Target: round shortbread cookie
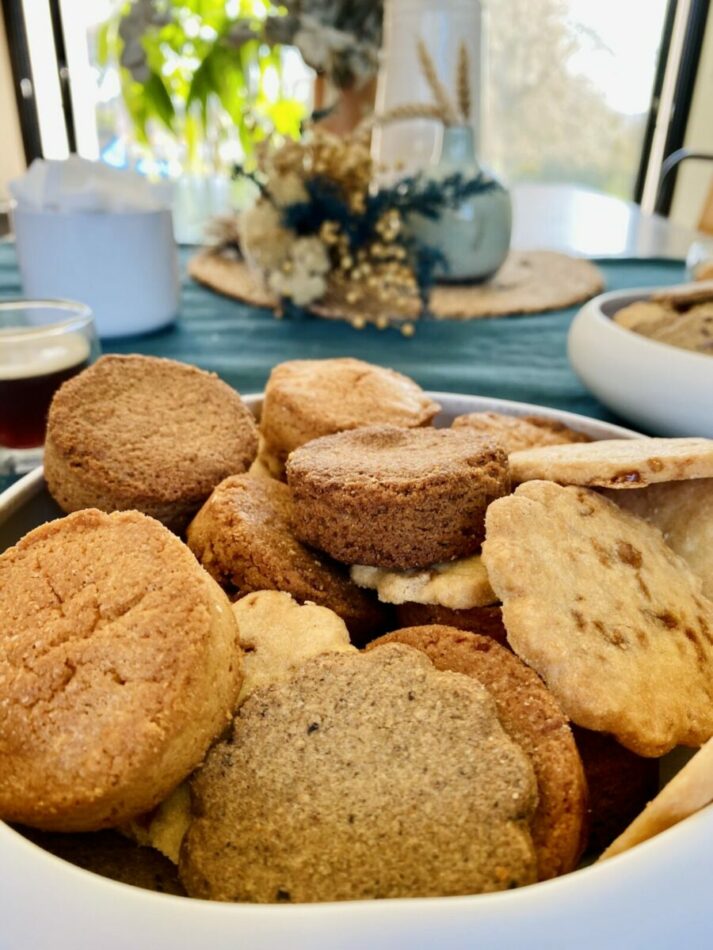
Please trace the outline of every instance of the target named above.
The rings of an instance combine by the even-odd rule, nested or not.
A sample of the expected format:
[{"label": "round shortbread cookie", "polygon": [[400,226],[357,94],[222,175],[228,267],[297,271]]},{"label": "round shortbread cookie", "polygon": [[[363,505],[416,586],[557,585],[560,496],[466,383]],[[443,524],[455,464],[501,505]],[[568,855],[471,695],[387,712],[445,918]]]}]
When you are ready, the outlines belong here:
[{"label": "round shortbread cookie", "polygon": [[635,490],[651,483],[713,477],[713,440],[698,438],[665,439],[661,438],[607,440],[587,443],[540,447],[513,453],[508,457],[513,483],[521,483],[533,480],[549,480],[560,484]]},{"label": "round shortbread cookie", "polygon": [[254,691],[235,717],[231,739],[216,744],[192,782],[195,815],[181,850],[180,876],[190,896],[228,901],[303,902],[462,894],[503,890],[536,880],[536,863],[528,825],[536,803],[536,781],[528,758],[500,727],[493,700],[485,689],[469,677],[436,671],[427,658],[410,648],[394,644],[366,654],[332,653],[307,660],[290,680]]},{"label": "round shortbread cookie", "polygon": [[228,475],[246,471],[257,453],[257,426],[237,392],[216,376],[180,362],[136,355],[102,357],[97,363],[62,385],[54,397],[49,414],[44,460],[45,475],[50,492],[63,510],[69,512],[91,507],[106,511],[135,509],[158,519],[174,530],[180,531],[218,483]]},{"label": "round shortbread cookie", "polygon": [[507,456],[497,444],[459,429],[402,429],[391,426],[372,426],[317,439],[292,453],[287,464],[288,482],[294,493],[293,525],[298,538],[345,563],[390,568],[419,568],[477,553],[483,538],[485,510],[491,501],[509,491]]},{"label": "round shortbread cookie", "polygon": [[455,428],[466,428],[471,431],[494,439],[501,444],[508,454],[533,447],[591,441],[589,437],[553,419],[534,415],[528,416],[515,416],[494,412],[476,412],[456,417],[451,425]]},{"label": "round shortbread cookie", "polygon": [[137,512],[107,514],[88,509],[37,528],[0,556],[0,817],[53,831],[93,830],[116,825],[156,806],[202,759],[212,739],[226,726],[237,700],[241,679],[238,628],[226,596],[178,539],[159,523]]},{"label": "round shortbread cookie", "polygon": [[587,488],[563,487],[550,482],[535,481],[522,484],[515,493],[489,507],[483,555],[493,588],[503,601],[503,618],[512,649],[541,675],[573,722],[586,728],[613,734],[624,746],[641,755],[660,756],[678,744],[699,745],[713,734],[713,604],[702,595],[701,581],[665,543],[660,531]]},{"label": "round shortbread cookie", "polygon": [[401,629],[383,636],[368,646],[369,650],[391,643],[402,643],[425,653],[437,669],[465,674],[474,678],[489,691],[496,705],[499,719],[506,732],[526,753],[532,762],[537,780],[539,801],[531,826],[532,839],[537,853],[539,879],[544,880],[574,870],[586,843],[587,787],[581,762],[568,721],[554,697],[536,674],[512,653],[489,638],[443,626],[433,625]]},{"label": "round shortbread cookie", "polygon": [[428,426],[440,408],[413,380],[393,370],[348,357],[316,360],[298,360],[283,362],[274,367],[266,385],[261,414],[260,430],[264,443],[263,455],[271,472],[279,475],[290,452],[313,439],[338,432],[378,424],[390,424],[402,427]]},{"label": "round shortbread cookie", "polygon": [[273,479],[242,475],[228,478],[217,487],[188,527],[187,543],[197,558],[215,579],[234,597],[255,591],[274,590],[287,592],[300,602],[308,601],[332,610],[343,619],[355,640],[364,642],[386,629],[386,612],[376,599],[353,584],[342,566],[307,548],[298,540],[292,528],[293,505],[290,489],[284,484]]}]

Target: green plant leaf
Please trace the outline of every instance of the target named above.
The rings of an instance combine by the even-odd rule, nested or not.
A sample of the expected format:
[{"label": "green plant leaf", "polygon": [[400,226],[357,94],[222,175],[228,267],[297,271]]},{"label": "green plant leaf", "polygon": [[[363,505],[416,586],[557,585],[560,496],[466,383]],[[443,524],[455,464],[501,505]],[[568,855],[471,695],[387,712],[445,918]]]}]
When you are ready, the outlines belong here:
[{"label": "green plant leaf", "polygon": [[170,131],[174,131],[175,110],[171,98],[161,77],[156,72],[152,72],[147,82],[142,85],[147,105],[151,113],[157,117]]}]

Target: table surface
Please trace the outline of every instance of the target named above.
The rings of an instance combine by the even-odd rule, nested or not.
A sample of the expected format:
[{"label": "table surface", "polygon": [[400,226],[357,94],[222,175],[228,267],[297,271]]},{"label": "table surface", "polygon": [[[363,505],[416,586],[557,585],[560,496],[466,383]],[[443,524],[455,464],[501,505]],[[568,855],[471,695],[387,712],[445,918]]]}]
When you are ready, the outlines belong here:
[{"label": "table surface", "polygon": [[546,248],[592,257],[629,257],[685,259],[691,244],[705,236],[697,232],[677,225],[664,217],[647,214],[636,204],[574,185],[523,183],[513,187],[513,246],[518,249]]}]

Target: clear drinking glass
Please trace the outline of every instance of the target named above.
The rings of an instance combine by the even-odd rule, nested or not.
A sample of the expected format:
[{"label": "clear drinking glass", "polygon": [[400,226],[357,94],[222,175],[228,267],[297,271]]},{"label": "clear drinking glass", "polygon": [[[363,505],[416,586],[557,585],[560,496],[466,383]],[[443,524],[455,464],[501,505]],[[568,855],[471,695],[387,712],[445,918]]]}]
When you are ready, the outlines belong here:
[{"label": "clear drinking glass", "polygon": [[7,474],[27,472],[42,462],[42,454],[48,410],[54,393],[63,382],[90,364],[99,354],[99,346],[91,310],[84,304],[61,300],[40,300],[0,299],[0,473]]}]

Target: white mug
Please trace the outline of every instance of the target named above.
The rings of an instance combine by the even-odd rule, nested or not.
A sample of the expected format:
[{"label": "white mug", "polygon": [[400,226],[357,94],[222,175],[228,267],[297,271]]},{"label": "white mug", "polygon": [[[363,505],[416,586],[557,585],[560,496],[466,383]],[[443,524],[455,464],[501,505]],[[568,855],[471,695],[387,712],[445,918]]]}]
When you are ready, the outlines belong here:
[{"label": "white mug", "polygon": [[115,212],[40,211],[15,207],[12,213],[18,261],[24,292],[29,297],[74,299],[89,306],[94,314],[97,330],[101,337],[110,338],[150,332],[165,326],[174,321],[178,308],[180,291],[177,255],[170,210]]}]

